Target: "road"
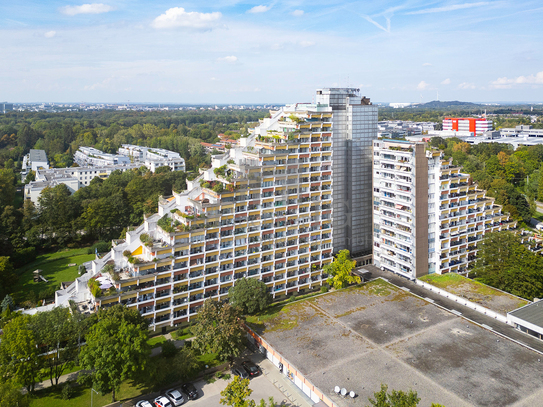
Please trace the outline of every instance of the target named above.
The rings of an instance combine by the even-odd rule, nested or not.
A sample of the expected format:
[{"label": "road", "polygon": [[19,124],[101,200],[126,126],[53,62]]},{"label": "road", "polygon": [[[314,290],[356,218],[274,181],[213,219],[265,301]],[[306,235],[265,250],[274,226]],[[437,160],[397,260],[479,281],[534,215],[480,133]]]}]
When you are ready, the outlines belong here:
[{"label": "road", "polygon": [[462,317],[485,327],[490,327],[495,332],[534,350],[543,354],[543,341],[522,332],[507,324],[503,323],[460,304],[450,299],[428,290],[403,277],[390,272],[384,271],[372,265],[368,265],[359,268],[366,270],[371,274],[370,278],[383,277],[393,284],[399,287],[403,287],[409,289],[411,293],[423,298],[433,299],[433,303],[450,311],[456,311],[460,313]]}]

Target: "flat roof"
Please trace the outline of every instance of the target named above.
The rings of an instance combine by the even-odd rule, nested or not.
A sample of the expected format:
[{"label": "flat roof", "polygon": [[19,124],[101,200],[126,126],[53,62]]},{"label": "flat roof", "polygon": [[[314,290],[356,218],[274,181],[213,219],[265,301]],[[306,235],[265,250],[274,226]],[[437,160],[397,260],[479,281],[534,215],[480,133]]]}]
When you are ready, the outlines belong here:
[{"label": "flat roof", "polygon": [[[448,406],[539,406],[543,393],[543,363],[539,362],[541,355],[432,304],[381,279],[377,279],[363,285],[318,296],[284,306],[280,309],[271,308],[265,316],[257,320],[249,318],[248,324],[280,354],[299,370],[302,374],[340,407],[367,406],[369,397],[379,390],[382,383],[396,390],[416,390],[421,400],[421,406],[437,403]],[[333,390],[336,385],[354,392],[359,396],[353,399],[336,395]]]},{"label": "flat roof", "polygon": [[[509,312],[509,315],[513,316],[526,321],[543,329],[543,302],[538,301],[531,304],[525,306],[516,310]],[[541,305],[541,307],[538,306]]]},{"label": "flat roof", "polygon": [[40,150],[32,149],[30,151],[30,161],[33,162],[47,162],[47,158],[46,154],[44,150]]}]

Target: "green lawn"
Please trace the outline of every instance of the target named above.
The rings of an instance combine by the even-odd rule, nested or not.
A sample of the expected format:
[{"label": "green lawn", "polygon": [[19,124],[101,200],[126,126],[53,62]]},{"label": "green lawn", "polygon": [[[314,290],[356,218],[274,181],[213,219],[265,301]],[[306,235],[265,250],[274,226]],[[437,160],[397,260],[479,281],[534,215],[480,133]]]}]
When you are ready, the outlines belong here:
[{"label": "green lawn", "polygon": [[186,328],[172,332],[172,338],[176,340],[184,340],[190,338],[191,338],[194,336],[190,331],[190,327],[186,327]]},{"label": "green lawn", "polygon": [[[95,258],[94,254],[87,254],[87,248],[79,249],[64,250],[49,254],[41,255],[33,262],[16,270],[20,280],[14,290],[14,297],[16,302],[21,302],[25,300],[29,291],[33,291],[38,295],[40,291],[53,287],[59,290],[61,281],[73,281],[78,275],[78,266]],[[42,274],[48,281],[48,283],[43,282],[35,283],[33,280],[33,271],[37,269],[42,269]],[[69,267],[70,263],[75,263],[78,265]]]},{"label": "green lawn", "polygon": [[151,348],[155,348],[160,346],[162,343],[166,341],[166,339],[164,336],[160,335],[161,336],[156,336],[149,339],[148,339],[147,343],[149,344]]},{"label": "green lawn", "polygon": [[[30,407],[88,407],[91,403],[91,390],[88,386],[74,386],[74,397],[68,400],[63,400],[61,396],[61,388],[57,389],[50,388],[39,391],[32,397]],[[121,386],[120,390],[116,396],[118,401],[128,400],[139,396],[150,391],[141,385],[136,385],[130,381],[126,381]],[[111,393],[103,395],[93,393],[93,407],[105,406],[111,403]]]}]

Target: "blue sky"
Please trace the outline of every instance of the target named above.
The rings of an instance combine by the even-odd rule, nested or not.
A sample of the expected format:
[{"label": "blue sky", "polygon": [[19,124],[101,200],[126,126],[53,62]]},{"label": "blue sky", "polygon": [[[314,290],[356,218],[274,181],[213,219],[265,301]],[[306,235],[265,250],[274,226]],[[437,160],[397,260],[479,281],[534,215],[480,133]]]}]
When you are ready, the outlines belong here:
[{"label": "blue sky", "polygon": [[331,86],[355,86],[374,101],[399,102],[425,102],[438,99],[481,102],[512,101],[543,101],[543,2],[522,0],[488,1],[434,1],[412,0],[402,1],[276,0],[268,2],[227,0],[205,1],[157,1],[101,0],[94,2],[0,0],[0,99],[15,102],[127,102],[198,103],[279,103],[310,101],[316,88]]}]

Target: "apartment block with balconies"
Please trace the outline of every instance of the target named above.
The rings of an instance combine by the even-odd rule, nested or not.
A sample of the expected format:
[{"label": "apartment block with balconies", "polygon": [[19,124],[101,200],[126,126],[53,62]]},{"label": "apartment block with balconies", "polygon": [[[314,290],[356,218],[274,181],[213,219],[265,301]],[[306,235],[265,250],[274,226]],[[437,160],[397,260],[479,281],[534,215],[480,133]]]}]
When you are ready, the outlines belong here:
[{"label": "apartment block with balconies", "polygon": [[508,216],[502,213],[501,206],[494,204],[494,199],[486,197],[486,192],[477,189],[477,185],[471,182],[469,174],[462,173],[460,167],[453,166],[451,160],[444,160],[442,151],[426,148],[426,143],[415,143],[392,140],[379,140],[374,142],[373,159],[373,179],[374,265],[413,279],[429,273],[445,273],[449,272],[466,273],[469,264],[476,259],[478,241],[489,231],[509,230],[516,228],[516,221],[510,221]]},{"label": "apartment block with balconies", "polygon": [[106,307],[119,303],[138,309],[154,329],[187,321],[194,317],[206,298],[225,300],[230,287],[243,277],[262,279],[275,298],[318,287],[326,277],[321,268],[332,261],[332,109],[326,105],[296,104],[271,112],[271,117],[264,119],[249,137],[240,139],[240,146],[212,158],[212,168],[201,172],[197,178],[187,182],[187,190],[159,199],[158,213],[146,218],[143,224],[135,230],[128,232],[125,239],[114,242],[111,252],[102,259],[93,262],[93,272],[96,276],[108,261],[115,263],[116,294],[93,299],[98,307]]}]

